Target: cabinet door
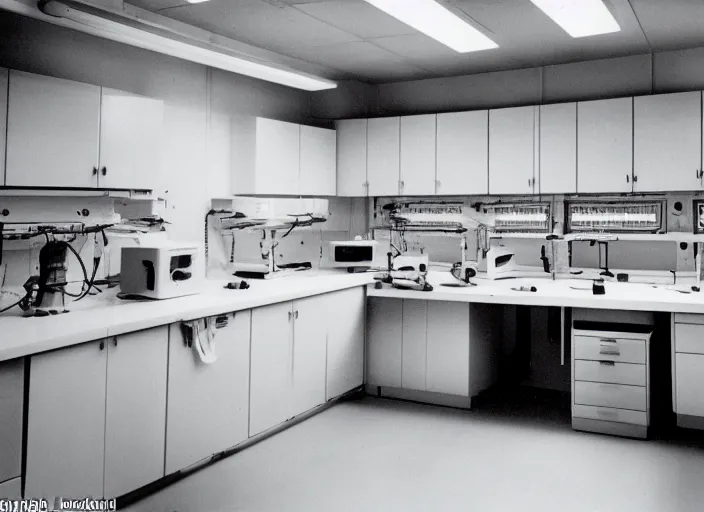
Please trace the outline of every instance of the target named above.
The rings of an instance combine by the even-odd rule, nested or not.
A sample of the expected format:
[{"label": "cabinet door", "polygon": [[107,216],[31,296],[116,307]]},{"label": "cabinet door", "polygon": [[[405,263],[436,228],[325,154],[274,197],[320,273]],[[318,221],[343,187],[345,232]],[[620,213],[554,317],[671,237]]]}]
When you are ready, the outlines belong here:
[{"label": "cabinet door", "polygon": [[702,136],[701,91],[634,97],[634,178],[633,191],[641,192],[689,191],[702,189],[702,180],[700,176],[702,152]]},{"label": "cabinet door", "polygon": [[336,196],[336,131],[308,126],[300,126],[300,194],[318,196]]},{"label": "cabinet door", "polygon": [[294,328],[293,333],[293,359],[291,369],[291,388],[290,392],[288,417],[293,417],[311,409],[325,402],[327,326],[327,321],[320,319],[321,312],[325,310],[328,299],[328,295],[320,295],[298,300],[293,303]]},{"label": "cabinet door", "polygon": [[632,192],[633,138],[633,98],[617,98],[578,103],[578,149],[577,154],[578,176],[577,189],[578,193],[619,192]]},{"label": "cabinet door", "polygon": [[5,184],[6,138],[7,132],[6,128],[7,126],[8,74],[8,70],[0,67],[0,186]]},{"label": "cabinet door", "polygon": [[400,118],[400,191],[402,195],[431,195],[435,193],[436,170],[436,114],[429,115],[407,116]]},{"label": "cabinet door", "polygon": [[85,497],[103,497],[103,487],[107,353],[105,341],[88,343],[31,357],[28,412],[25,487],[25,496],[51,498],[56,496]]},{"label": "cabinet door", "polygon": [[534,137],[535,125],[535,106],[520,107],[494,110],[489,110],[489,193],[493,195],[502,194],[530,194],[534,193],[535,178],[534,173],[535,143]]},{"label": "cabinet door", "polygon": [[251,311],[240,311],[233,314],[212,317],[210,321],[220,320],[215,331],[215,351],[218,359],[212,364],[202,364],[194,347],[187,347],[179,324],[170,325],[168,375],[168,402],[166,432],[166,474],[170,474],[187,467],[198,461],[237,445],[248,438],[250,322]]},{"label": "cabinet door", "polygon": [[0,483],[21,476],[22,472],[21,468],[23,432],[24,376],[24,359],[17,359],[0,363]]},{"label": "cabinet door", "polygon": [[255,194],[292,195],[299,195],[300,126],[296,124],[261,118],[256,119],[256,151]]},{"label": "cabinet door", "polygon": [[100,125],[100,161],[98,182],[99,188],[114,189],[154,189],[159,180],[161,160],[161,143],[163,123],[163,101],[139,96],[103,87],[102,94]]},{"label": "cabinet door", "polygon": [[100,88],[96,86],[11,70],[9,78],[9,90],[7,136],[6,186],[54,187],[72,187],[93,188],[97,186],[97,174],[100,121]]},{"label": "cabinet door", "polygon": [[488,194],[489,173],[488,168],[488,111],[479,111],[437,114],[437,139],[436,188],[435,193],[441,195],[471,195]]},{"label": "cabinet door", "polygon": [[350,197],[367,196],[367,119],[354,119],[352,120],[341,120],[336,123],[337,139],[337,196]]},{"label": "cabinet door", "polygon": [[121,336],[108,340],[108,359],[105,440],[105,470],[104,495],[111,498],[124,495],[164,476],[164,463],[168,342],[168,326],[164,326]]},{"label": "cabinet door", "polygon": [[367,169],[368,195],[373,197],[402,195],[404,191],[399,191],[400,179],[400,117],[369,119],[367,133],[367,148],[368,154]]},{"label": "cabinet door", "polygon": [[288,402],[291,386],[291,368],[292,306],[290,302],[286,302],[254,309],[252,314],[250,401],[249,437],[254,436],[283,422],[287,419],[290,408]]},{"label": "cabinet door", "polygon": [[402,325],[402,364],[401,379],[403,388],[417,390],[426,390],[426,338],[428,301],[420,300],[403,300]]},{"label": "cabinet door", "polygon": [[675,353],[676,393],[676,410],[677,414],[704,417],[704,395],[702,392],[704,389],[704,355],[693,354]]},{"label": "cabinet door", "polygon": [[364,352],[366,299],[364,287],[358,287],[329,294],[326,309],[328,316],[327,363],[327,376],[326,399],[335,398],[363,384],[364,380]]},{"label": "cabinet door", "polygon": [[459,302],[428,301],[427,324],[427,368],[426,387],[428,391],[465,396],[469,395],[470,337],[469,330],[469,309],[468,304]]},{"label": "cabinet door", "polygon": [[545,105],[540,107],[539,131],[540,135],[540,188],[540,194],[564,194],[577,193],[577,103],[565,103],[565,104]]},{"label": "cabinet door", "polygon": [[371,298],[368,302],[368,335],[367,380],[370,385],[381,386],[402,387],[402,327],[403,323],[402,312],[403,301],[396,299]]}]

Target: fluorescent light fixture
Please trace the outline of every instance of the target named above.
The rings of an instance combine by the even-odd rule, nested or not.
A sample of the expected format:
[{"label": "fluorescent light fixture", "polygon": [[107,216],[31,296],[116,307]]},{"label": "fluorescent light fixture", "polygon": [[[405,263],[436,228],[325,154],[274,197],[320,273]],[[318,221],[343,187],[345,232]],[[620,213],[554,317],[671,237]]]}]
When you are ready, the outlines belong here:
[{"label": "fluorescent light fixture", "polygon": [[498,46],[494,41],[439,4],[434,0],[365,0],[370,4],[456,51],[462,53],[497,48]]},{"label": "fluorescent light fixture", "polygon": [[186,0],[188,3],[193,4],[201,3],[209,1],[210,0]]},{"label": "fluorescent light fixture", "polygon": [[571,36],[575,38],[617,32],[621,30],[617,22],[602,0],[530,0],[540,9]]},{"label": "fluorescent light fixture", "polygon": [[22,1],[12,0],[0,0],[0,8],[5,9],[93,35],[219,69],[303,90],[316,91],[335,88],[338,84],[329,80],[271,64],[264,61],[249,60],[221,50],[216,46],[178,34],[172,34],[157,26],[153,27],[138,21],[101,11],[99,15],[88,11],[91,6],[83,6],[79,9],[65,3],[53,0],[40,4],[42,8],[41,13],[37,8]]}]

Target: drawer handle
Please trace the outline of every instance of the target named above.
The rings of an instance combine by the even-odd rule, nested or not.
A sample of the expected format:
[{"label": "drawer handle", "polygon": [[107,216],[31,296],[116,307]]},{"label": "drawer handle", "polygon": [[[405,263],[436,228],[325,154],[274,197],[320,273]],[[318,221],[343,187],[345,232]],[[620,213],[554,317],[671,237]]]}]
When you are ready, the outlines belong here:
[{"label": "drawer handle", "polygon": [[601,365],[614,367],[615,366],[615,362],[614,361],[602,360],[598,362]]},{"label": "drawer handle", "polygon": [[618,417],[618,413],[615,411],[611,411],[599,409],[597,409],[597,413],[599,416],[606,417],[610,417],[615,418],[613,417]]},{"label": "drawer handle", "polygon": [[605,343],[617,343],[617,340],[612,338],[600,338],[600,342]]},{"label": "drawer handle", "polygon": [[620,351],[616,341],[612,340],[602,339],[600,342],[600,349],[599,353],[605,355],[613,355],[617,356],[620,355]]}]

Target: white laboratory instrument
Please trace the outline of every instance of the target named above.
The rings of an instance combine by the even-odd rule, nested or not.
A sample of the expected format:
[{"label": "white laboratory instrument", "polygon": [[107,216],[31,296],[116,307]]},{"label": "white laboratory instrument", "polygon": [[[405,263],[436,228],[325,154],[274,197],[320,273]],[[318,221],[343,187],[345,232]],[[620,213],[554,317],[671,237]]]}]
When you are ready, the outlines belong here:
[{"label": "white laboratory instrument", "polygon": [[174,242],[162,242],[149,246],[122,247],[121,259],[120,285],[122,294],[128,296],[135,296],[153,299],[164,299],[199,293],[200,280],[196,275],[195,262],[199,248],[193,244],[181,244]]},{"label": "white laboratory instrument", "polygon": [[224,210],[212,211],[224,215],[220,217],[220,229],[224,232],[231,232],[238,230],[258,231],[262,233],[261,250],[261,262],[252,263],[234,262],[234,274],[241,278],[269,279],[288,275],[292,273],[313,268],[311,262],[280,264],[276,263],[276,248],[282,240],[295,229],[309,227],[316,223],[325,222],[329,215],[329,204],[327,199],[307,198],[266,198],[241,196],[233,198],[231,206]]}]

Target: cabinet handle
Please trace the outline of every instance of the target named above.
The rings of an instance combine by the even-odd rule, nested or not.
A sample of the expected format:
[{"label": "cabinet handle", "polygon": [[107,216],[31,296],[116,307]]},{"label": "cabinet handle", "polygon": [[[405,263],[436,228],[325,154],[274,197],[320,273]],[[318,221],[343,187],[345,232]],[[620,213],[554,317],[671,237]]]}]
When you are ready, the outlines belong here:
[{"label": "cabinet handle", "polygon": [[630,176],[628,175],[626,175],[626,179],[627,183],[630,183]]},{"label": "cabinet handle", "polygon": [[399,189],[403,189],[405,185],[404,181],[400,180],[399,183]]},{"label": "cabinet handle", "polygon": [[638,181],[638,176],[636,175],[633,176],[633,181],[634,183]]},{"label": "cabinet handle", "polygon": [[113,340],[113,344],[116,348],[118,345],[118,339],[116,336]]},{"label": "cabinet handle", "polygon": [[100,350],[103,351],[105,348],[105,342],[103,341],[101,341],[99,345]]},{"label": "cabinet handle", "polygon": [[299,315],[299,311],[297,309],[294,314],[294,318],[297,319],[298,319]]},{"label": "cabinet handle", "polygon": [[92,175],[95,176],[98,174],[98,169],[97,167],[93,167],[92,171]]},{"label": "cabinet handle", "polygon": [[599,361],[600,365],[609,366],[615,366],[615,362],[614,361],[602,360],[603,361]]},{"label": "cabinet handle", "polygon": [[106,176],[107,172],[107,168],[104,166],[103,168],[102,166],[101,172],[103,176]]},{"label": "cabinet handle", "polygon": [[442,183],[438,180],[436,180],[436,189],[440,188],[441,184]]},{"label": "cabinet handle", "polygon": [[292,313],[290,310],[288,313],[288,321],[290,322],[292,318]]}]

